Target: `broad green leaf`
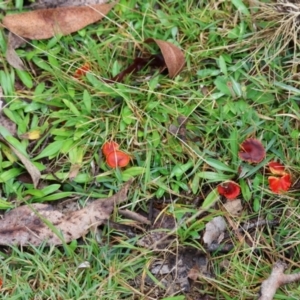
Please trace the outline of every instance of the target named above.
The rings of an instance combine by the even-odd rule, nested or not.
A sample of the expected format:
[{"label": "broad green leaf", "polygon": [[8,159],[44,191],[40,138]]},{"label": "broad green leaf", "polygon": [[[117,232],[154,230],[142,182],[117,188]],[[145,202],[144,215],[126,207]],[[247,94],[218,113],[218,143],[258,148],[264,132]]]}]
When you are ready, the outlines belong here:
[{"label": "broad green leaf", "polygon": [[45,202],[46,201],[53,201],[61,199],[72,196],[75,193],[71,192],[59,192],[61,193],[57,193],[44,197],[42,197],[41,201]]},{"label": "broad green leaf", "polygon": [[219,91],[220,91],[224,94],[230,96],[232,96],[232,92],[229,87],[228,85],[230,81],[226,78],[223,76],[218,76],[214,82],[214,83]]},{"label": "broad green leaf", "polygon": [[184,300],[187,298],[184,296],[172,296],[170,297],[169,297],[161,299],[162,300]]},{"label": "broad green leaf", "polygon": [[74,147],[70,149],[69,154],[69,158],[71,163],[74,164],[78,164],[82,163],[83,157],[85,152],[83,147]]},{"label": "broad green leaf", "polygon": [[191,187],[193,194],[196,194],[198,192],[199,186],[200,178],[196,173],[192,181],[191,186]]},{"label": "broad green leaf", "polygon": [[242,0],[231,0],[232,4],[243,14],[247,16],[250,16],[250,13],[248,9],[245,4],[244,4]]},{"label": "broad green leaf", "polygon": [[65,103],[65,104],[70,110],[74,115],[78,116],[82,115],[81,114],[73,103],[66,99],[61,100]]},{"label": "broad green leaf", "polygon": [[225,181],[229,179],[233,178],[234,175],[227,175],[214,172],[211,172],[207,171],[205,172],[198,172],[197,175],[198,176],[201,178],[209,180],[211,182],[218,182]]},{"label": "broad green leaf", "polygon": [[35,197],[36,198],[40,198],[46,195],[40,190],[33,189],[29,189],[25,191],[22,195],[23,196],[30,195]]},{"label": "broad green leaf", "polygon": [[202,204],[201,209],[205,210],[209,209],[212,205],[214,205],[216,201],[218,201],[220,197],[218,192],[217,189],[215,189],[211,191],[204,200],[204,202]]},{"label": "broad green leaf", "polygon": [[37,56],[34,56],[32,59],[33,62],[40,68],[49,72],[53,73],[53,70],[48,63],[44,60]]},{"label": "broad green leaf", "polygon": [[7,182],[8,181],[13,178],[15,178],[23,172],[21,169],[17,168],[13,168],[3,172],[0,175],[0,182],[3,183]]},{"label": "broad green leaf", "polygon": [[7,200],[0,199],[0,210],[4,210],[6,209],[13,208],[14,206],[14,205],[6,201]]},{"label": "broad green leaf", "polygon": [[243,197],[245,200],[246,201],[250,201],[252,196],[252,194],[250,190],[248,185],[244,179],[241,179],[239,182],[241,189]]},{"label": "broad green leaf", "polygon": [[237,172],[222,162],[218,160],[211,158],[206,158],[205,161],[206,163],[217,170],[222,171],[233,173]]},{"label": "broad green leaf", "polygon": [[234,166],[237,164],[238,158],[238,152],[239,148],[238,139],[238,132],[236,128],[233,128],[230,134],[229,141],[231,152],[232,158],[232,162]]},{"label": "broad green leaf", "polygon": [[24,85],[29,89],[31,89],[33,86],[33,82],[31,76],[28,71],[20,70],[16,69],[16,72],[18,76]]},{"label": "broad green leaf", "polygon": [[121,112],[122,117],[122,121],[128,125],[129,125],[133,122],[134,118],[134,116],[132,112],[128,106],[125,106],[122,110],[122,114]]},{"label": "broad green leaf", "polygon": [[51,184],[53,185],[49,185],[42,189],[41,191],[43,192],[44,196],[47,195],[51,194],[57,191],[61,186],[60,184]]},{"label": "broad green leaf", "polygon": [[253,201],[253,208],[254,212],[258,212],[260,210],[261,206],[261,199],[259,197],[255,197]]},{"label": "broad green leaf", "polygon": [[14,91],[14,80],[15,82],[14,74],[13,72],[9,74],[10,73],[3,72],[5,71],[0,70],[0,85],[3,89],[5,95],[12,95]]},{"label": "broad green leaf", "polygon": [[226,63],[224,57],[221,55],[220,54],[219,61],[219,65],[222,72],[226,77],[228,75]]},{"label": "broad green leaf", "polygon": [[26,157],[28,157],[28,153],[27,155],[25,148],[17,139],[13,137],[9,131],[4,127],[0,125],[0,133],[6,141],[18,151]]},{"label": "broad green leaf", "polygon": [[64,141],[54,141],[44,148],[40,154],[33,159],[36,160],[46,157],[53,157],[57,155],[60,151],[64,143]]},{"label": "broad green leaf", "polygon": [[285,84],[281,82],[274,81],[273,83],[274,85],[279,87],[286,91],[294,93],[298,95],[300,94],[300,90],[292,86]]},{"label": "broad green leaf", "polygon": [[192,161],[190,161],[184,164],[178,164],[174,166],[172,171],[170,175],[171,178],[175,176],[176,176],[177,180],[178,179],[190,169],[194,164],[194,162]]},{"label": "broad green leaf", "polygon": [[123,171],[121,175],[123,181],[127,181],[132,178],[134,177],[142,174],[145,173],[146,169],[142,167],[132,167]]},{"label": "broad green leaf", "polygon": [[91,112],[91,97],[87,90],[84,90],[83,95],[83,102],[88,113],[90,114]]}]

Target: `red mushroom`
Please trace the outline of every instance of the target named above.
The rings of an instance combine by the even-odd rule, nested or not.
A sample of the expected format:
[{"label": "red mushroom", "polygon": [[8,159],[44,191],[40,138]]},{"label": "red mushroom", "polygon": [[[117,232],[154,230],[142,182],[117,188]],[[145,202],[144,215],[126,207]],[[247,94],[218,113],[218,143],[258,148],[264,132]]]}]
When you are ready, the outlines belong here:
[{"label": "red mushroom", "polygon": [[76,70],[74,74],[74,77],[78,79],[79,79],[86,75],[86,74],[90,69],[90,65],[89,63],[85,63],[77,69]]},{"label": "red mushroom", "polygon": [[246,139],[240,146],[241,150],[238,154],[241,159],[247,161],[251,163],[258,163],[262,161],[265,157],[266,153],[264,147],[260,141],[256,139]]},{"label": "red mushroom", "polygon": [[235,199],[240,193],[240,186],[236,183],[232,181],[227,181],[222,183],[217,186],[218,193],[228,199],[231,200]]},{"label": "red mushroom", "polygon": [[110,154],[110,153],[119,149],[119,145],[115,142],[111,141],[109,141],[105,143],[102,148],[102,151],[105,156],[109,156],[107,155]]},{"label": "red mushroom", "polygon": [[291,178],[290,174],[286,174],[281,177],[277,178],[279,177],[270,176],[268,179],[270,190],[275,193],[279,194],[285,191],[288,191],[291,185]]},{"label": "red mushroom", "polygon": [[112,168],[123,167],[127,166],[130,160],[130,156],[127,154],[119,150],[117,150],[110,152],[106,157],[106,161],[109,167],[110,166]]},{"label": "red mushroom", "polygon": [[286,174],[285,170],[285,166],[277,162],[271,161],[273,162],[269,162],[268,166],[270,170],[271,173],[275,175],[284,175]]}]

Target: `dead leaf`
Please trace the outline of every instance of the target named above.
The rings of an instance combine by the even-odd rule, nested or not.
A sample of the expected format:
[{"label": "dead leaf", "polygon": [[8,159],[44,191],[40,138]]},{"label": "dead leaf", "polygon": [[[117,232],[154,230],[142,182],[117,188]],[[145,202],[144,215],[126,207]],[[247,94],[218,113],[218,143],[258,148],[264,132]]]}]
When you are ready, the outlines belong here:
[{"label": "dead leaf", "polygon": [[70,170],[69,175],[69,179],[72,181],[78,174],[81,167],[81,164],[72,164]]},{"label": "dead leaf", "polygon": [[30,7],[35,9],[48,8],[60,7],[67,6],[81,6],[85,5],[102,4],[107,2],[107,0],[37,0],[36,2],[31,5],[30,6]]},{"label": "dead leaf", "polygon": [[11,135],[15,135],[17,130],[16,125],[16,124],[7,117],[1,112],[0,115],[0,125],[1,125],[7,129],[10,133]]},{"label": "dead leaf", "polygon": [[5,16],[3,20],[4,26],[12,32],[17,35],[25,38],[38,40],[50,38],[58,34],[66,35],[77,31],[88,25],[96,22],[102,19],[112,8],[116,2],[111,4],[99,4],[86,7],[82,6],[78,7],[62,7],[50,9],[44,9],[10,15]]},{"label": "dead leaf", "polygon": [[37,246],[43,243],[50,245],[60,245],[64,243],[68,243],[74,240],[86,235],[90,229],[98,226],[108,219],[116,204],[118,204],[126,200],[128,190],[133,180],[126,182],[119,192],[109,198],[103,199],[99,199],[91,203],[82,209],[64,214],[57,210],[51,205],[38,203],[19,207],[6,213],[0,223],[0,245],[18,245],[25,246],[32,245]]},{"label": "dead leaf", "polygon": [[149,38],[144,41],[146,43],[156,43],[159,47],[163,56],[166,65],[168,69],[170,79],[171,78],[173,78],[178,75],[183,68],[185,64],[185,58],[183,53],[178,47],[171,43],[166,41],[150,38]]},{"label": "dead leaf", "polygon": [[17,54],[15,50],[15,49],[19,47],[25,42],[24,40],[13,33],[9,31],[8,38],[6,54],[6,59],[9,64],[13,67],[20,70],[25,70],[25,66],[24,66],[23,62]]},{"label": "dead leaf", "polygon": [[146,66],[154,67],[155,68],[159,68],[161,72],[165,70],[167,66],[170,79],[171,78],[175,77],[182,69],[185,64],[185,60],[184,56],[182,52],[179,48],[172,44],[168,42],[160,40],[150,38],[145,41],[145,43],[156,43],[159,47],[162,53],[152,55],[145,58],[141,57],[136,57],[131,65],[129,65],[126,69],[122,71],[111,79],[105,80],[105,82],[109,83],[118,82],[122,82],[126,75],[132,74],[138,72]]},{"label": "dead leaf", "polygon": [[188,278],[194,281],[196,281],[201,273],[200,272],[200,268],[196,265],[194,266],[189,270],[188,274]]},{"label": "dead leaf", "polygon": [[78,265],[77,270],[87,269],[91,268],[90,262],[86,261],[82,262],[82,263]]},{"label": "dead leaf", "polygon": [[243,209],[242,204],[240,199],[235,199],[237,200],[229,201],[227,202],[223,204],[223,205],[227,211],[231,214],[235,216],[237,216],[241,215],[242,209]]},{"label": "dead leaf", "polygon": [[41,175],[40,171],[37,168],[30,160],[29,158],[28,158],[8,143],[7,144],[14,153],[20,160],[30,175],[32,179],[34,187],[36,188],[38,186]]},{"label": "dead leaf", "polygon": [[226,229],[226,223],[223,217],[221,216],[219,216],[214,218],[209,222],[206,225],[205,234],[204,232],[203,239],[204,243],[206,243],[208,247],[215,241],[219,239],[219,237],[223,235],[223,234]]}]

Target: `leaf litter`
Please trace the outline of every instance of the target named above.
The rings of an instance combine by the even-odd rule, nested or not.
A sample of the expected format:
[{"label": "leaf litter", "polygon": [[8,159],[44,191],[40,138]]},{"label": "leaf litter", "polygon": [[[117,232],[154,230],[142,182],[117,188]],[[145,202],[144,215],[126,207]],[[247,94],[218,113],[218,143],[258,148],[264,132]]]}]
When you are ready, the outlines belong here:
[{"label": "leaf litter", "polygon": [[[16,208],[5,215],[3,221],[2,232],[3,236],[11,235],[11,239],[4,239],[6,245],[38,245],[45,242],[50,245],[60,245],[63,241],[68,242],[86,234],[92,228],[103,223],[103,220],[107,219],[113,208],[112,201],[125,187],[120,192],[110,198],[104,199],[100,201],[107,204],[89,205],[84,209],[64,215],[52,206],[45,204],[33,204]],[[164,41],[157,40],[150,38],[144,42],[155,42],[159,47],[162,54],[153,55],[145,59],[136,58],[133,64],[110,81],[121,82],[127,74],[133,73],[148,65],[156,67],[157,66],[162,70],[167,67],[170,78],[174,78],[182,69],[185,63],[182,52],[174,45]],[[179,276],[181,290],[187,291],[187,277],[195,281],[200,275],[199,266],[194,264],[189,270],[183,267],[184,263],[181,256],[177,253],[174,257],[176,261],[171,268],[163,264],[159,267],[155,266],[150,270],[154,274],[161,274],[160,267],[164,274],[173,272],[174,268],[181,274],[185,274]],[[217,222],[215,217],[208,225],[204,234],[203,240],[208,245],[212,245],[217,240],[217,245],[223,238],[222,236],[225,230],[220,224],[223,223],[218,221],[218,225],[213,224],[213,230],[207,230],[210,225]],[[78,30],[71,24],[58,23],[55,17],[50,23],[52,30],[49,37],[58,34],[68,34]],[[38,1],[38,4],[51,7],[71,5],[80,5],[82,1],[53,1],[55,4],[50,1]],[[22,61],[15,57],[15,53],[12,51],[7,54],[7,59],[12,66],[19,69],[23,68]],[[70,220],[78,220],[83,221],[83,228],[78,229]],[[240,203],[237,203],[237,207],[227,209],[233,214],[239,213]],[[37,34],[32,37],[23,36],[32,39],[40,39],[47,38]],[[99,213],[98,218],[90,211],[98,207]],[[30,169],[22,159],[19,155],[15,152],[27,169]],[[28,220],[24,218],[24,214],[30,215]],[[8,50],[16,49],[9,45]],[[19,231],[14,231],[13,227],[17,227]],[[13,30],[18,30],[12,25]],[[41,11],[35,11],[42,15]],[[6,22],[10,23],[9,17]],[[37,186],[38,179],[34,185]],[[83,24],[91,24],[83,22]],[[65,27],[64,31],[61,27]],[[172,293],[176,291],[172,289]]]},{"label": "leaf litter", "polygon": [[3,18],[3,25],[11,32],[18,36],[34,40],[47,39],[59,34],[66,35],[77,31],[85,27],[102,19],[113,7],[115,3],[110,4],[96,4],[96,5],[73,7],[73,6],[53,8],[54,9],[43,9],[27,12],[16,14],[8,15]]},{"label": "leaf litter", "polygon": [[74,240],[84,236],[91,230],[104,223],[109,217],[116,205],[124,202],[127,198],[127,193],[132,181],[132,179],[123,185],[119,192],[109,198],[96,200],[79,210],[64,214],[50,205],[37,203],[18,207],[6,213],[0,223],[0,244],[9,246],[14,245],[27,246],[31,245],[38,246],[42,244],[53,245],[60,245],[64,243],[68,243]]},{"label": "leaf litter", "polygon": [[171,43],[166,41],[150,38],[148,38],[143,42],[147,44],[152,43],[156,43],[160,49],[161,53],[151,55],[145,58],[141,57],[136,57],[131,65],[130,65],[124,70],[112,78],[105,81],[109,83],[118,82],[123,82],[125,77],[130,74],[136,73],[144,68],[144,67],[149,66],[155,68],[159,68],[161,73],[167,68],[170,79],[178,75],[183,68],[185,64],[185,58],[183,53],[178,47]]}]

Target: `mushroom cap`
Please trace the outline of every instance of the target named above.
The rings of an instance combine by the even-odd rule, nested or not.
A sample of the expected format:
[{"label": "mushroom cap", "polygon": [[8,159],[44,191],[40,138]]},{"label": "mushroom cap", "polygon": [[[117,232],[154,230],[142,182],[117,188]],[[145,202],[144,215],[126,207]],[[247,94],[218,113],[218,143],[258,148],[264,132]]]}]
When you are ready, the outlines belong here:
[{"label": "mushroom cap", "polygon": [[286,174],[281,177],[277,177],[273,176],[268,177],[269,186],[271,191],[275,193],[279,194],[285,191],[288,191],[291,186],[292,182],[291,183],[291,178],[290,174]]},{"label": "mushroom cap", "polygon": [[123,152],[119,150],[117,150],[110,152],[106,157],[106,162],[111,168],[124,167],[128,165],[130,161],[130,156],[124,152]]},{"label": "mushroom cap", "polygon": [[284,175],[286,174],[285,170],[285,166],[280,163],[272,161],[268,163],[268,166],[271,173],[275,175]]},{"label": "mushroom cap", "polygon": [[106,156],[110,153],[114,151],[119,149],[119,145],[115,142],[113,141],[109,141],[105,143],[102,148],[102,153]]},{"label": "mushroom cap", "polygon": [[238,154],[241,159],[247,161],[251,163],[258,163],[262,161],[265,158],[266,152],[264,147],[260,141],[256,139],[253,139],[249,138],[251,139],[246,139],[240,146],[241,152],[240,150]]},{"label": "mushroom cap", "polygon": [[218,193],[223,196],[227,199],[232,200],[236,198],[240,193],[240,186],[236,183],[232,181],[227,181],[222,183],[217,186]]}]

